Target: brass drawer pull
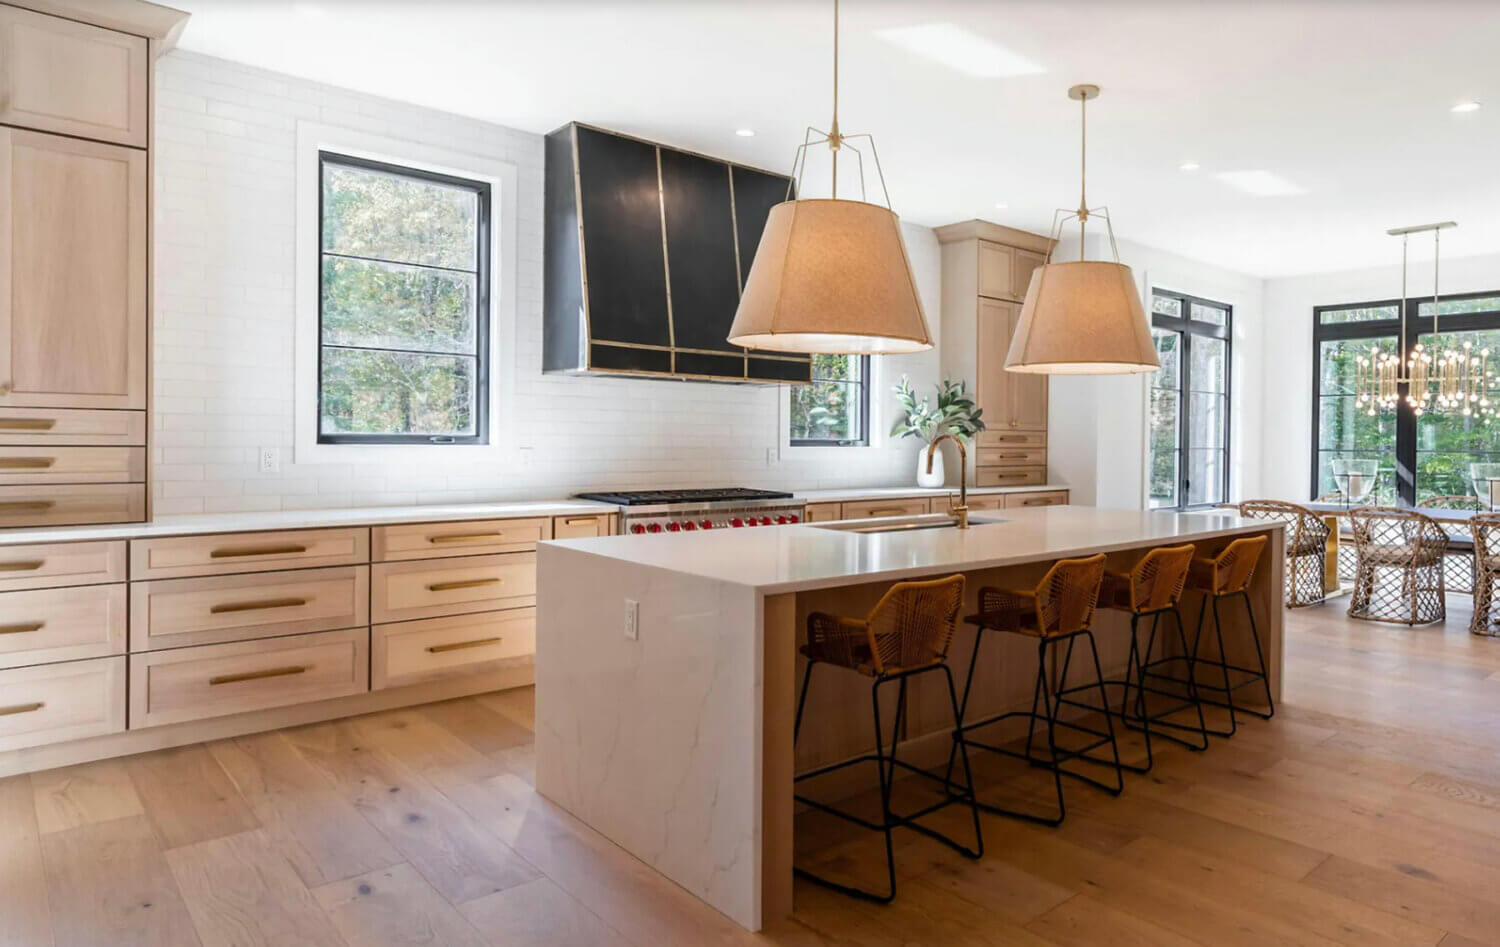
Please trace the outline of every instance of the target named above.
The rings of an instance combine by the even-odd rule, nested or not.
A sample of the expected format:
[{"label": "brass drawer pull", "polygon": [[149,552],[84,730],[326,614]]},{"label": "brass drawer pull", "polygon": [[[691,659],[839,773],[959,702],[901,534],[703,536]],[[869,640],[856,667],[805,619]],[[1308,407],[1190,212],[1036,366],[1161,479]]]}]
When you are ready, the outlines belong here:
[{"label": "brass drawer pull", "polygon": [[995,455],[997,459],[1014,460],[1023,460],[1027,459],[1029,455],[1023,453],[1021,454],[1005,454],[1003,453]]},{"label": "brass drawer pull", "polygon": [[40,512],[50,510],[56,505],[55,501],[12,501],[0,502],[0,511],[27,512]]},{"label": "brass drawer pull", "polygon": [[31,703],[17,705],[6,707],[0,707],[0,716],[5,716],[28,713],[42,709],[46,705],[42,702],[35,702]]},{"label": "brass drawer pull", "polygon": [[0,635],[26,633],[38,631],[44,627],[45,622],[27,622],[0,626]]},{"label": "brass drawer pull", "polygon": [[212,686],[302,674],[309,670],[311,666],[292,666],[211,677],[208,682]]},{"label": "brass drawer pull", "polygon": [[230,558],[269,555],[281,555],[302,553],[307,551],[307,546],[296,544],[286,545],[216,549],[210,552],[210,558]]},{"label": "brass drawer pull", "polygon": [[217,614],[300,606],[308,604],[309,600],[304,598],[283,598],[258,601],[233,603],[211,606],[210,614]]},{"label": "brass drawer pull", "polygon": [[1053,501],[1049,499],[1033,499],[1029,500],[1023,501],[1023,506],[1053,505]]},{"label": "brass drawer pull", "polygon": [[55,462],[55,458],[47,457],[9,457],[0,459],[0,469],[44,469],[52,467]]},{"label": "brass drawer pull", "polygon": [[50,430],[55,427],[56,423],[54,419],[8,418],[0,418],[0,430],[41,431]]},{"label": "brass drawer pull", "polygon": [[481,578],[483,579],[464,580],[429,584],[426,588],[430,591],[435,592],[464,589],[503,584],[503,580],[499,578]]},{"label": "brass drawer pull", "polygon": [[441,534],[428,537],[428,541],[434,544],[491,541],[503,538],[504,532],[496,531],[496,532],[473,534]]},{"label": "brass drawer pull", "polygon": [[491,637],[447,644],[430,646],[426,649],[429,653],[437,654],[478,647],[501,642],[502,637]]},{"label": "brass drawer pull", "polygon": [[564,521],[566,525],[570,526],[587,525],[597,525],[599,521],[599,517],[586,517],[584,518],[571,518]]},{"label": "brass drawer pull", "polygon": [[908,514],[908,510],[904,508],[881,508],[879,509],[873,509],[868,512],[869,516],[874,517],[898,515]]},{"label": "brass drawer pull", "polygon": [[4,563],[0,563],[0,572],[9,572],[34,571],[41,568],[44,564],[44,560],[32,560],[28,561],[19,561]]}]

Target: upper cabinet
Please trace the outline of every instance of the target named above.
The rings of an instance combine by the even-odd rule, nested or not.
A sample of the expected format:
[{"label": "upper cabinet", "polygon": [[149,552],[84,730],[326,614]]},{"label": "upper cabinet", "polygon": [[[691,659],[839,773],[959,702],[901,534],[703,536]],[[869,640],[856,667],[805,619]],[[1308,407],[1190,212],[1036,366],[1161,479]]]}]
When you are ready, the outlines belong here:
[{"label": "upper cabinet", "polygon": [[145,409],[146,405],[147,238],[147,156],[137,149],[0,127],[0,333],[0,406]]},{"label": "upper cabinet", "polygon": [[0,6],[0,122],[141,148],[147,147],[147,113],[148,41],[143,37],[9,6]]},{"label": "upper cabinet", "polygon": [[743,286],[770,208],[787,197],[790,179],[583,125],[571,124],[550,134],[546,141],[544,333],[544,368],[549,371],[605,373],[744,382],[809,382],[810,357],[751,352],[726,342]]}]

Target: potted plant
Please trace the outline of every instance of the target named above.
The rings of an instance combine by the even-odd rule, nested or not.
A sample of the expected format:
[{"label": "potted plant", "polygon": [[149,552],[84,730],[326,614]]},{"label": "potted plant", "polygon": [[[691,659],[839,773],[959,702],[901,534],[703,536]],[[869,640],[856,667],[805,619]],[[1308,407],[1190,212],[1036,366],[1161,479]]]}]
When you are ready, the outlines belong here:
[{"label": "potted plant", "polygon": [[[936,385],[937,396],[934,404],[924,397],[919,401],[907,377],[903,376],[894,390],[903,412],[889,433],[895,438],[916,437],[928,446],[941,435],[952,434],[967,443],[974,434],[985,429],[981,411],[967,395],[965,382],[945,380]],[[917,482],[920,487],[942,487],[946,481],[941,452],[934,455],[931,473],[927,469],[926,447],[918,455]]]}]

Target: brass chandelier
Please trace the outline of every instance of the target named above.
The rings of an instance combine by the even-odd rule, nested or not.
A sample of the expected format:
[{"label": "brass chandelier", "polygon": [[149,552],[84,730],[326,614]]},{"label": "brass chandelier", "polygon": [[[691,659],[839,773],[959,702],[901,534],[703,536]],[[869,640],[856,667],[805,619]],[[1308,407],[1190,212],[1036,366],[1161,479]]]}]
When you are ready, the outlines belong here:
[{"label": "brass chandelier", "polygon": [[[1402,237],[1402,287],[1400,309],[1401,326],[1397,352],[1386,352],[1377,344],[1372,346],[1369,356],[1356,359],[1356,405],[1372,417],[1382,411],[1391,411],[1404,401],[1417,416],[1434,413],[1483,418],[1488,424],[1496,410],[1488,396],[1491,381],[1488,368],[1489,349],[1475,350],[1471,341],[1445,348],[1440,332],[1439,319],[1440,232],[1457,226],[1453,220],[1431,224],[1387,230],[1388,235]],[[1432,232],[1434,241],[1433,340],[1430,348],[1419,342],[1406,351],[1407,251],[1410,234]]]}]

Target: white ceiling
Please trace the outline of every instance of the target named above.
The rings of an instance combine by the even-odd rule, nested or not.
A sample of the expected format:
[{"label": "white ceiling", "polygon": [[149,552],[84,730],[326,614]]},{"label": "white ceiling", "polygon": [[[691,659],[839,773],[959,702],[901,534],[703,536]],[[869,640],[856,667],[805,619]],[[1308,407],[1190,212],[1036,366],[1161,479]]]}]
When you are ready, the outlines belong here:
[{"label": "white ceiling", "polygon": [[[1454,218],[1461,226],[1443,237],[1445,257],[1500,252],[1500,2],[1345,0],[1314,2],[1071,0],[992,2],[844,0],[841,123],[846,133],[874,133],[896,211],[910,221],[932,226],[976,216],[1044,232],[1056,207],[1077,204],[1078,112],[1064,91],[1075,82],[1098,83],[1104,97],[1090,108],[1089,200],[1108,205],[1121,237],[1263,277],[1396,262],[1400,250],[1385,228]],[[778,170],[787,170],[806,124],[828,124],[831,2],[612,2],[437,0],[167,0],[194,14],[180,43],[188,49],[541,133],[575,119]],[[975,78],[913,55],[878,38],[876,30],[937,22],[964,26],[1047,70],[1013,78]],[[1304,190],[1297,195],[1256,197],[1231,188],[1217,173],[1268,171]],[[1487,105],[1475,113],[1451,114],[1449,106],[1471,98]]]}]

